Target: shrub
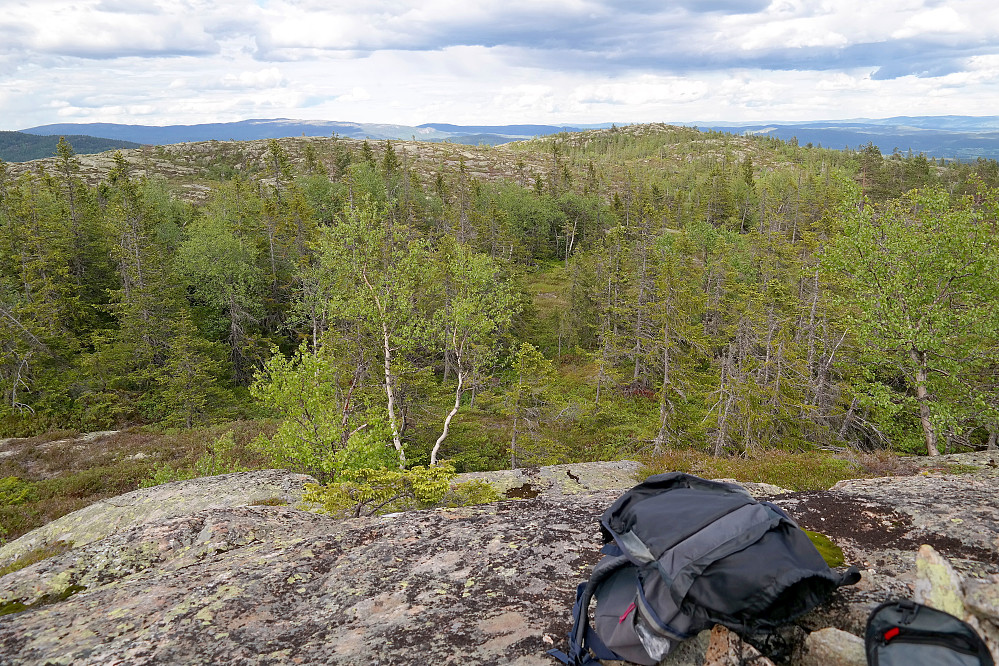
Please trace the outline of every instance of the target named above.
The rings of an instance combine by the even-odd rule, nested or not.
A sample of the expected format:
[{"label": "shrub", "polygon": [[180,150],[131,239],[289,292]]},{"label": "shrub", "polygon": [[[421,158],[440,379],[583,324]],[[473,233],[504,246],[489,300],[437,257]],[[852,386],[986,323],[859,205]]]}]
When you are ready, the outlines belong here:
[{"label": "shrub", "polygon": [[14,476],[8,476],[0,480],[0,506],[14,506],[37,500],[37,492],[34,485],[19,478]]},{"label": "shrub", "polygon": [[489,484],[481,481],[450,484],[455,475],[454,467],[449,464],[442,464],[428,468],[419,466],[407,470],[389,469],[362,469],[345,471],[342,476],[346,480],[322,486],[315,484],[307,484],[303,500],[319,504],[321,512],[340,517],[357,517],[444,505],[453,507],[495,501],[499,497]]},{"label": "shrub", "polygon": [[250,469],[241,464],[236,453],[237,448],[232,430],[229,430],[207,446],[207,450],[196,460],[192,469],[177,468],[165,463],[155,465],[152,475],[141,483],[141,487],[150,487],[174,481],[246,471]]}]

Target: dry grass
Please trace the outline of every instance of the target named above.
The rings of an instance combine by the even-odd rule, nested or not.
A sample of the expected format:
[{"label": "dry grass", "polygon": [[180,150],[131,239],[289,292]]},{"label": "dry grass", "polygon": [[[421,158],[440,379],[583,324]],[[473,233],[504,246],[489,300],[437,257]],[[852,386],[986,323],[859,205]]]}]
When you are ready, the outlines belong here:
[{"label": "dry grass", "polygon": [[643,462],[648,475],[674,471],[684,472],[707,478],[733,478],[739,481],[769,483],[792,491],[825,490],[841,480],[896,475],[911,475],[917,473],[918,467],[904,458],[885,452],[870,454],[847,452],[842,454],[825,451],[793,452],[774,450],[754,455],[716,458],[703,452],[690,449],[678,449],[647,457]]}]

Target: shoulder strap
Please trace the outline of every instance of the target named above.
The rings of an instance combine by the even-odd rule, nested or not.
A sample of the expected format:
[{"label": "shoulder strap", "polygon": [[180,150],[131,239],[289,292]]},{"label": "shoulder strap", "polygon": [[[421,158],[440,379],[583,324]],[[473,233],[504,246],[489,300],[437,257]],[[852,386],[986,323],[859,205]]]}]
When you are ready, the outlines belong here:
[{"label": "shoulder strap", "polygon": [[603,558],[594,568],[588,581],[579,585],[577,591],[576,601],[573,607],[573,625],[568,635],[567,653],[557,650],[551,650],[547,653],[568,666],[599,666],[599,662],[590,657],[589,650],[592,650],[597,659],[620,660],[619,656],[607,647],[589,624],[588,611],[590,603],[597,587],[614,573],[624,567],[632,564],[625,555],[611,555]]}]

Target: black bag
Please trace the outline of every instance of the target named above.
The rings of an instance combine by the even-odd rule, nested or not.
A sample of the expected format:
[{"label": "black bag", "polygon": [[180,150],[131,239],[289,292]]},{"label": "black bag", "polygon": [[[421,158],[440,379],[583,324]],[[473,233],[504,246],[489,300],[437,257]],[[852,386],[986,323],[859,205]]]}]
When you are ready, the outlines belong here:
[{"label": "black bag", "polygon": [[865,634],[865,646],[869,666],[994,666],[994,662],[986,645],[972,627],[958,618],[945,612],[907,600],[887,602],[876,608],[869,617]]},{"label": "black bag", "polygon": [[[601,516],[605,556],[594,568],[588,582],[578,586],[567,653],[552,650],[551,655],[572,666],[595,664],[589,650],[599,659],[614,659],[654,666],[680,642],[718,623],[742,633],[771,630],[814,608],[839,586],[856,583],[861,576],[854,566],[844,573],[831,570],[803,531],[779,508],[768,502],[758,502],[739,485],[709,481],[679,472],[654,476],[625,493]],[[589,625],[588,609],[592,596],[597,598],[593,627]]]}]

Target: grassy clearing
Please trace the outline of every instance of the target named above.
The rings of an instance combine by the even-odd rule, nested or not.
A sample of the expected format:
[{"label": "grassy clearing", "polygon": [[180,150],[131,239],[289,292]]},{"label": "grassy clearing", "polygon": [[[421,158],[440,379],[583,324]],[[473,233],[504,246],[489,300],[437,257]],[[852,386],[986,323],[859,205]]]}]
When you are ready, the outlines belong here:
[{"label": "grassy clearing", "polygon": [[677,449],[644,458],[645,473],[649,475],[675,471],[684,472],[707,478],[732,478],[738,481],[769,483],[792,491],[825,490],[842,480],[894,475],[910,475],[917,472],[917,466],[905,459],[888,452],[872,454],[850,453],[836,453],[825,451],[792,452],[779,450],[771,450],[754,455],[716,458],[708,454],[690,449]]}]

